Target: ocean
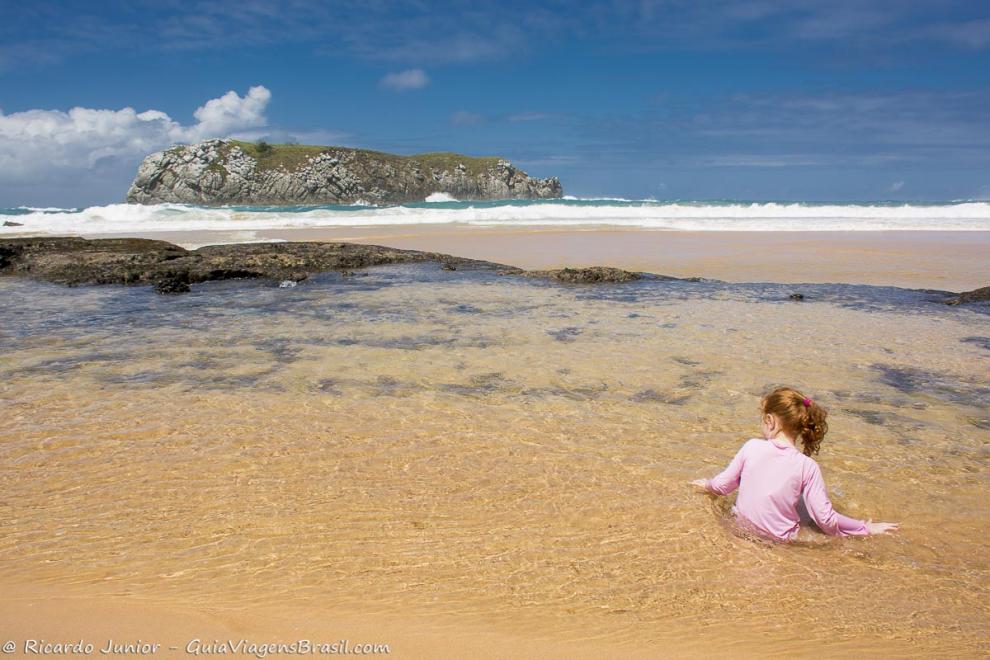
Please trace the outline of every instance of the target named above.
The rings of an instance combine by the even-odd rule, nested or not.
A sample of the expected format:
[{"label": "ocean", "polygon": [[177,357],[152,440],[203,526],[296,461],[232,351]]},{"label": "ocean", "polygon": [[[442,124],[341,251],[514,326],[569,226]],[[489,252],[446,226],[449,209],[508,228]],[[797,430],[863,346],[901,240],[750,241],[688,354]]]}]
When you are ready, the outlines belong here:
[{"label": "ocean", "polygon": [[0,237],[28,232],[35,234],[115,234],[139,231],[253,231],[271,229],[436,224],[499,227],[549,226],[578,228],[595,226],[692,231],[875,231],[879,230],[956,231],[990,230],[990,203],[982,201],[911,203],[877,201],[850,203],[824,202],[657,201],[609,198],[542,200],[458,201],[446,195],[435,195],[425,202],[381,207],[366,204],[309,206],[242,206],[212,207],[166,204],[144,206],[120,204],[74,209],[23,207],[0,209],[0,217],[24,225],[0,227]]}]

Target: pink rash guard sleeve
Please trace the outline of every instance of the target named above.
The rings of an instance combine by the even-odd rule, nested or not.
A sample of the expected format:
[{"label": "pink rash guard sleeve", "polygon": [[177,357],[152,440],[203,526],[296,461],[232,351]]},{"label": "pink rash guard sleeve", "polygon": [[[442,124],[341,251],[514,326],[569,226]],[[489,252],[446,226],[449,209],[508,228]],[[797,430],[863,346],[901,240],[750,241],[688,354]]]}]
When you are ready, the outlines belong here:
[{"label": "pink rash guard sleeve", "polygon": [[805,505],[810,516],[822,531],[829,535],[842,536],[853,536],[870,535],[864,521],[845,516],[835,511],[829,498],[819,466],[814,461],[809,461],[803,482],[803,494]]},{"label": "pink rash guard sleeve", "polygon": [[739,485],[749,442],[747,442],[740,449],[725,470],[713,478],[707,481],[707,488],[712,492],[719,495],[726,495],[731,493],[737,489]]}]

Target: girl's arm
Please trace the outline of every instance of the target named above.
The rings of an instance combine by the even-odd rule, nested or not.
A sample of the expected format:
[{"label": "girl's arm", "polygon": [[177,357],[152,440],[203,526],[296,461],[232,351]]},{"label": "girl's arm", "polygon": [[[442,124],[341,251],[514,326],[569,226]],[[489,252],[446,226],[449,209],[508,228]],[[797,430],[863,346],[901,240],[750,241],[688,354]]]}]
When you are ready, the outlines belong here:
[{"label": "girl's arm", "polygon": [[864,521],[851,518],[843,515],[835,511],[829,498],[819,466],[813,461],[809,461],[810,467],[806,473],[803,488],[803,495],[808,513],[821,530],[830,535],[842,536],[867,535],[871,533],[870,529]]},{"label": "girl's arm", "polygon": [[719,495],[726,495],[733,492],[739,486],[741,473],[745,460],[745,455],[748,442],[740,449],[725,470],[713,478],[708,480],[699,480],[693,483],[700,488]]}]

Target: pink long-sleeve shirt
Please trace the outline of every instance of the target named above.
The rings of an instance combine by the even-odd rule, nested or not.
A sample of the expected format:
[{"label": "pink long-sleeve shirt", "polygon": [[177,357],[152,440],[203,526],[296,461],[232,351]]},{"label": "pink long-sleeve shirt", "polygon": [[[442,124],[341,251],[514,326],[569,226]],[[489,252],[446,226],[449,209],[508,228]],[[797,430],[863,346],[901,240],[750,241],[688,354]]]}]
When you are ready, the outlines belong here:
[{"label": "pink long-sleeve shirt", "polygon": [[803,497],[808,514],[821,530],[830,535],[868,535],[869,531],[863,521],[847,517],[835,511],[828,496],[820,468],[814,460],[791,446],[781,446],[764,439],[751,439],[745,443],[724,471],[707,482],[708,491],[725,496],[739,488],[734,511],[759,530],[780,541],[790,541],[796,538],[800,525],[798,506]]}]

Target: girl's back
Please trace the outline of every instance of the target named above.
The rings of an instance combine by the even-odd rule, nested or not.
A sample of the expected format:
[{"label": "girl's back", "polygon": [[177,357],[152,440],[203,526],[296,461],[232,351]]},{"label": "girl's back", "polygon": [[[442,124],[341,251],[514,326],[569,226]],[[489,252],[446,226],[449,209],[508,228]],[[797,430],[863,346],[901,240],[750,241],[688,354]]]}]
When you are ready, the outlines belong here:
[{"label": "girl's back", "polygon": [[765,439],[752,439],[745,443],[727,470],[709,481],[709,489],[713,492],[724,495],[739,487],[739,492],[735,505],[735,513],[762,531],[779,540],[791,540],[796,536],[800,526],[799,504],[807,482],[808,463],[814,464],[813,460],[805,456],[791,446],[781,446]]}]

